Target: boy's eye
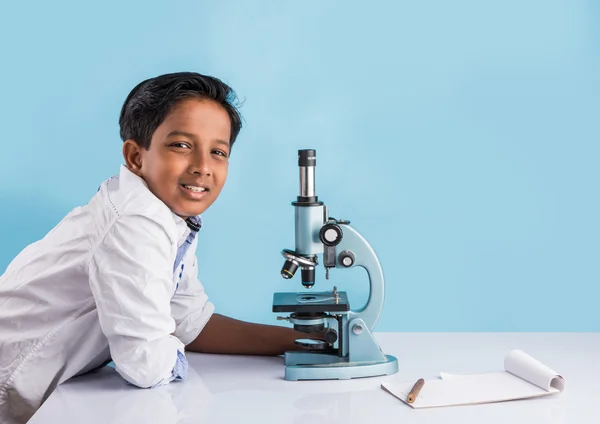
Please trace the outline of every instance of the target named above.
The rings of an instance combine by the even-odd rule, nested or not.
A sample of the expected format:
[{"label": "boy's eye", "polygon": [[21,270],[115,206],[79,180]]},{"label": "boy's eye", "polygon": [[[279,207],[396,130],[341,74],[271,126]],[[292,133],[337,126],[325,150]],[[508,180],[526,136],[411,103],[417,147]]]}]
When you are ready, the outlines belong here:
[{"label": "boy's eye", "polygon": [[187,143],[181,142],[176,142],[171,144],[171,146],[175,147],[184,148],[190,148],[190,147]]},{"label": "boy's eye", "polygon": [[214,153],[221,156],[226,157],[227,157],[227,153],[225,153],[225,152],[221,150],[216,149],[212,151],[214,152],[212,153]]}]

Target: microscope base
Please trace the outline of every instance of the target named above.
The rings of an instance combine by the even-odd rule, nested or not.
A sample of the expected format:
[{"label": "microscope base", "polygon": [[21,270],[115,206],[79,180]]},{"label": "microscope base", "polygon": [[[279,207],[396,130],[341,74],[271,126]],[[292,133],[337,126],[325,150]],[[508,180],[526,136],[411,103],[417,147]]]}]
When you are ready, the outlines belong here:
[{"label": "microscope base", "polygon": [[[289,363],[293,360],[288,361],[288,354],[286,354],[285,380],[291,381],[304,380],[314,380],[347,379],[380,376],[394,374],[398,371],[398,363],[396,357],[389,355],[385,355],[386,360],[378,362],[347,362],[338,357],[331,355],[323,355],[322,359],[326,359],[332,362],[308,365],[293,365]],[[314,354],[309,354],[306,356],[311,356]]]}]

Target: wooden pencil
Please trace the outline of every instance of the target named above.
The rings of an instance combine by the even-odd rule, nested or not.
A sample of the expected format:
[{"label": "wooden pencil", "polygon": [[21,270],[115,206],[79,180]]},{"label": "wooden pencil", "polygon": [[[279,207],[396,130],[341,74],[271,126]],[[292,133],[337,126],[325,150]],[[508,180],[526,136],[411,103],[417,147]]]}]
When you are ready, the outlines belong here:
[{"label": "wooden pencil", "polygon": [[415,401],[421,390],[424,385],[424,379],[420,378],[414,385],[409,394],[408,395],[407,401],[410,405],[411,404]]}]

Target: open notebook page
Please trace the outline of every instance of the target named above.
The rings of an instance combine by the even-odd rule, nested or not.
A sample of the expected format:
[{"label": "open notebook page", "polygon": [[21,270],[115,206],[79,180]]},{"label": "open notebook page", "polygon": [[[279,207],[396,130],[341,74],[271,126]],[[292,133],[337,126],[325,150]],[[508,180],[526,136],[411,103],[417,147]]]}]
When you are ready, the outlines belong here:
[{"label": "open notebook page", "polygon": [[[415,402],[409,405],[414,408],[422,408],[487,403],[543,396],[561,392],[564,388],[564,379],[555,372],[520,350],[510,351],[505,360],[505,371],[480,374],[454,374],[442,373],[442,379],[432,380],[427,380]],[[382,388],[405,402],[415,382],[395,383],[382,383]]]}]

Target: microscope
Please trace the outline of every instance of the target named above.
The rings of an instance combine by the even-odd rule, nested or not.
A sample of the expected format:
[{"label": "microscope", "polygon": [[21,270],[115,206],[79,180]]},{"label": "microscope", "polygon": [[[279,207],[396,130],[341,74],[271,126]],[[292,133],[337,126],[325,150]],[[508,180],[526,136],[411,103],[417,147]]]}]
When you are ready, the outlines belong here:
[{"label": "microscope", "polygon": [[315,179],[316,151],[312,149],[299,150],[298,161],[300,173],[300,194],[292,204],[295,209],[295,250],[284,249],[281,253],[286,260],[280,273],[284,279],[291,279],[300,267],[301,281],[305,289],[311,289],[315,283],[315,269],[321,256],[327,279],[331,268],[343,270],[358,266],[363,267],[367,271],[370,289],[367,302],[361,309],[351,310],[346,292],[338,290],[335,285],[331,291],[317,292],[308,291],[274,293],[272,312],[290,315],[278,316],[278,320],[289,321],[297,331],[307,333],[307,338],[295,340],[300,350],[286,352],[284,356],[285,366],[285,380],[306,380],[346,379],[394,374],[398,371],[397,358],[384,354],[372,334],[383,307],[385,286],[382,268],[374,250],[364,237],[345,220],[329,217],[327,208],[315,193]]}]

